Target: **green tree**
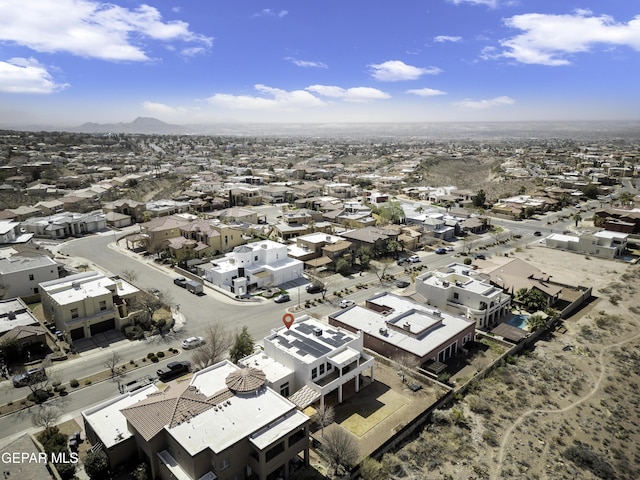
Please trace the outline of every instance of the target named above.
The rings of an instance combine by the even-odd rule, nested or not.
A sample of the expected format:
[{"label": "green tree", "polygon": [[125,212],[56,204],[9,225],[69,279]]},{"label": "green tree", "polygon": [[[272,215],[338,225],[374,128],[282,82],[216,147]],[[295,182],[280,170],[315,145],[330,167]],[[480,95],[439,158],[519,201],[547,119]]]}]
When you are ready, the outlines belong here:
[{"label": "green tree", "polygon": [[395,200],[390,200],[379,207],[378,211],[379,219],[379,223],[386,224],[390,223],[395,224],[403,223],[405,218],[405,214],[399,201]]},{"label": "green tree", "polygon": [[546,325],[546,321],[542,314],[536,314],[531,316],[526,319],[526,324],[531,332],[532,332],[545,327]]},{"label": "green tree", "polygon": [[473,198],[473,205],[476,207],[482,207],[485,205],[486,201],[486,194],[483,189],[480,189]]},{"label": "green tree", "polygon": [[84,462],[85,471],[91,479],[102,479],[107,478],[109,471],[109,461],[107,455],[102,450],[94,451],[90,451],[87,456]]},{"label": "green tree", "polygon": [[241,359],[249,355],[253,352],[254,346],[254,341],[250,334],[249,334],[247,326],[243,326],[242,330],[236,334],[234,342],[230,350],[230,358],[232,362],[237,363]]},{"label": "green tree", "polygon": [[347,275],[350,271],[350,265],[348,261],[343,258],[339,258],[336,263],[336,272],[342,275]]},{"label": "green tree", "polygon": [[598,187],[595,185],[590,183],[586,185],[581,188],[582,193],[588,198],[591,199],[596,199],[599,193]]},{"label": "green tree", "polygon": [[359,262],[362,270],[366,270],[369,266],[372,256],[372,251],[370,247],[365,246],[361,246],[356,250],[355,255]]}]

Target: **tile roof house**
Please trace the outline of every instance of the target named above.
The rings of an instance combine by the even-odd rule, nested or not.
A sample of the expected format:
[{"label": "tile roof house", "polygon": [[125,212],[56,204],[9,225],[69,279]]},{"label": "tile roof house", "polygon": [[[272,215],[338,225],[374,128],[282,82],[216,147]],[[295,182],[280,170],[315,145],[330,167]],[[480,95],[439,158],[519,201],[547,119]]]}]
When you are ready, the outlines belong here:
[{"label": "tile roof house", "polygon": [[94,443],[101,442],[113,467],[137,456],[147,459],[151,466],[151,477],[163,479],[220,479],[253,478],[264,480],[279,477],[287,480],[297,464],[309,462],[308,428],[309,418],[296,409],[295,405],[266,386],[264,373],[254,368],[240,368],[225,360],[194,374],[190,381],[178,380],[169,384],[162,390],[152,385],[136,392],[125,394],[82,412],[88,438]]}]

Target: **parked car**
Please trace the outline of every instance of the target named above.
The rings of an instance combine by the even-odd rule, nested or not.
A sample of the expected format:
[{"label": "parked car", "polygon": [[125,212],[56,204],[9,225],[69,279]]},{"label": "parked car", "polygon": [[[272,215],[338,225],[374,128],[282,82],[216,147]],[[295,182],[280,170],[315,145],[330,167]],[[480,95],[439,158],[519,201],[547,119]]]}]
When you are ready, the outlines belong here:
[{"label": "parked car", "polygon": [[437,248],[435,251],[436,254],[445,254],[446,252],[445,248]]},{"label": "parked car", "polygon": [[407,258],[401,258],[397,260],[397,265],[401,266],[402,265],[407,261]]},{"label": "parked car", "polygon": [[400,280],[395,283],[396,287],[401,288],[405,288],[409,286],[410,284],[410,282],[404,280]]},{"label": "parked car", "polygon": [[187,282],[186,278],[182,277],[177,277],[179,278],[175,278],[173,281],[174,284],[179,286],[183,288],[186,288]]},{"label": "parked car", "polygon": [[147,290],[149,291],[148,292],[156,297],[160,297],[161,295],[161,293],[159,289],[155,288],[151,288]]},{"label": "parked car", "polygon": [[189,372],[191,364],[187,361],[174,361],[167,364],[166,367],[157,370],[156,375],[162,380],[173,378],[181,374]]},{"label": "parked car", "polygon": [[12,380],[14,387],[20,387],[30,385],[37,382],[46,380],[47,378],[45,370],[41,366],[36,368],[32,368],[20,374],[14,376]]},{"label": "parked car", "polygon": [[312,283],[307,285],[305,289],[309,293],[319,293],[325,290],[323,285],[315,284]]},{"label": "parked car", "polygon": [[447,252],[451,252],[454,251],[454,247],[452,246],[447,246],[445,247],[444,247]]},{"label": "parked car", "polygon": [[475,259],[486,260],[486,258],[484,254],[476,254],[474,257]]},{"label": "parked car", "polygon": [[408,257],[407,261],[411,263],[416,263],[420,262],[420,257],[417,255],[413,255],[409,257]]},{"label": "parked car", "polygon": [[204,338],[199,336],[197,337],[190,337],[182,341],[182,348],[185,349],[190,349],[198,347],[204,344],[205,342]]},{"label": "parked car", "polygon": [[287,294],[280,294],[275,297],[274,300],[275,303],[282,303],[290,301],[290,296]]},{"label": "parked car", "polygon": [[535,231],[534,234],[534,236],[542,236],[542,233],[539,231]]},{"label": "parked car", "polygon": [[342,299],[339,304],[340,308],[347,308],[351,306],[355,305],[355,302],[351,300],[347,299]]}]

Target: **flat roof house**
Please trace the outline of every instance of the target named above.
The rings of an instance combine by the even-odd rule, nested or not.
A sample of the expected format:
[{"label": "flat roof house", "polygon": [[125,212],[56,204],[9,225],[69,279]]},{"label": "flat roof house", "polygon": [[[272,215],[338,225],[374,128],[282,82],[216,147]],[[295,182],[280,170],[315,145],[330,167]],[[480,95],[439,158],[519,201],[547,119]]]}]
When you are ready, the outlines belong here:
[{"label": "flat roof house", "polygon": [[203,272],[205,279],[217,286],[228,290],[236,295],[243,296],[247,294],[250,289],[282,284],[300,278],[303,273],[304,262],[288,257],[287,246],[280,243],[268,240],[261,241],[235,247],[233,251],[226,254],[224,258],[212,261],[209,266],[200,265],[199,270]]},{"label": "flat roof house", "polygon": [[46,319],[55,323],[58,330],[67,333],[67,341],[74,341],[113,329],[119,329],[132,323],[137,312],[129,312],[129,306],[133,300],[140,292],[137,288],[119,278],[113,279],[97,272],[93,271],[68,276],[60,279],[40,283],[41,298],[43,311]]},{"label": "flat roof house", "polygon": [[253,478],[264,480],[279,478],[287,479],[299,464],[309,462],[308,428],[309,418],[298,410],[295,405],[266,386],[264,372],[254,368],[240,368],[226,360],[193,374],[190,382],[171,382],[163,391],[152,385],[137,392],[123,395],[82,412],[88,437],[93,443],[102,442],[113,467],[136,456],[147,459],[151,466],[151,478],[170,479],[194,479],[227,480],[243,478]]},{"label": "flat roof house", "polygon": [[63,267],[47,255],[29,256],[14,255],[8,258],[0,258],[0,298],[6,298],[40,296],[39,283],[60,278],[60,271]]},{"label": "flat roof house", "polygon": [[453,355],[468,342],[475,338],[475,322],[437,309],[420,304],[406,298],[384,292],[367,299],[364,307],[357,305],[329,315],[329,322],[331,326],[341,327],[354,332],[361,332],[364,336],[364,346],[388,358],[396,358],[406,355],[413,357],[420,365],[430,360],[444,362]]},{"label": "flat roof house", "polygon": [[440,309],[450,311],[471,320],[475,321],[478,328],[485,329],[493,325],[510,311],[511,297],[500,288],[495,286],[487,279],[475,274],[468,266],[458,263],[453,263],[445,267],[422,274],[415,279],[416,292],[426,299],[428,304]]},{"label": "flat roof house", "polygon": [[343,402],[343,389],[351,381],[357,393],[361,385],[361,374],[368,370],[372,381],[374,377],[374,358],[363,352],[363,335],[339,328],[333,328],[307,315],[303,315],[295,320],[291,328],[280,327],[263,339],[264,351],[248,356],[240,362],[244,365],[259,368],[265,372],[268,385],[293,402],[300,408],[304,408],[319,400],[322,407],[328,394],[337,391],[337,403]]}]

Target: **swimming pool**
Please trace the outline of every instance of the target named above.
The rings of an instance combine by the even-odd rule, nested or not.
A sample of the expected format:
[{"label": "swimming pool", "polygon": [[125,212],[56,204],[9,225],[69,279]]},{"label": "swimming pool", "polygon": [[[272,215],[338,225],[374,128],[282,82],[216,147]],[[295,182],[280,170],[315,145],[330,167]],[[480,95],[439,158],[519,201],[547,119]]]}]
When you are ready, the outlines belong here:
[{"label": "swimming pool", "polygon": [[514,315],[512,319],[507,322],[508,324],[521,329],[524,330],[528,330],[527,321],[529,317],[529,315],[521,314],[516,314],[518,315]]}]

